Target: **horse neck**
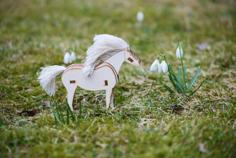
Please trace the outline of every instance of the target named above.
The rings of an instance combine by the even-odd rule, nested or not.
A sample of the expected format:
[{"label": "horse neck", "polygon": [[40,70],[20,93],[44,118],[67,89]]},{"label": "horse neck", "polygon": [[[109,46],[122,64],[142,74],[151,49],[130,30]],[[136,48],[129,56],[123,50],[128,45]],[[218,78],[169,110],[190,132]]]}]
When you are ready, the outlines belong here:
[{"label": "horse neck", "polygon": [[116,54],[108,59],[109,60],[105,61],[113,66],[117,73],[119,73],[119,69],[120,71],[121,66],[123,63],[125,59],[124,58],[124,52],[120,52]]}]

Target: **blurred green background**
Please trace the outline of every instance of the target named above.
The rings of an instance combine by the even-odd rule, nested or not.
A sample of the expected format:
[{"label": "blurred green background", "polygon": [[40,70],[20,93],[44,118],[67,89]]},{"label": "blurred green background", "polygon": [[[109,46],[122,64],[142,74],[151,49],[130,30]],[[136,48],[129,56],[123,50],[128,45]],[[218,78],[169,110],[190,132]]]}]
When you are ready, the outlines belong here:
[{"label": "blurred green background", "polygon": [[[236,34],[235,30],[236,14],[236,2],[232,0],[150,0],[144,1],[96,0],[16,0],[0,0],[0,7],[0,145],[0,157],[177,157],[235,157],[236,153],[236,79]],[[119,83],[115,89],[115,101],[116,109],[112,111],[104,108],[104,92],[90,92],[78,89],[75,98],[76,106],[80,108],[80,112],[76,114],[78,121],[65,125],[59,125],[54,122],[52,114],[52,108],[47,108],[56,100],[61,107],[66,107],[65,98],[65,90],[58,79],[59,90],[54,98],[50,98],[41,89],[37,80],[37,74],[42,66],[53,65],[63,65],[63,56],[66,51],[73,50],[78,57],[77,63],[82,62],[85,56],[87,47],[91,46],[93,35],[107,33],[121,37],[127,41],[144,63],[145,70],[149,67],[155,58],[165,55],[172,64],[176,65],[175,49],[178,42],[182,41],[184,45],[185,61],[190,73],[194,71],[194,67],[200,67],[202,71],[202,78],[208,78],[207,82],[193,97],[186,99],[178,95],[169,94],[161,83],[168,81],[166,77],[155,74],[142,74],[138,68],[125,64],[121,71]],[[145,14],[142,23],[137,22],[136,15],[139,10]],[[173,109],[176,104],[183,108]]]}]

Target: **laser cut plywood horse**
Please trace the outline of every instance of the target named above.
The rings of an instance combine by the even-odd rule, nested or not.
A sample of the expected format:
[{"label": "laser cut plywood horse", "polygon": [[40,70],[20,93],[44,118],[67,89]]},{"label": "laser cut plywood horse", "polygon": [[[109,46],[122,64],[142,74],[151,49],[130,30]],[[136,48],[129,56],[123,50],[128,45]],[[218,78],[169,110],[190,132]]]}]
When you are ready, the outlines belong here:
[{"label": "laser cut plywood horse", "polygon": [[84,64],[73,64],[67,67],[55,65],[46,67],[42,69],[38,78],[40,84],[47,94],[51,96],[55,94],[56,89],[55,80],[56,76],[62,74],[62,82],[65,87],[67,91],[67,101],[72,112],[74,110],[73,105],[73,98],[77,85],[83,89],[94,91],[101,90],[106,90],[106,108],[114,107],[112,90],[118,81],[118,74],[122,64],[125,61],[133,65],[140,66],[140,60],[132,51],[127,43],[121,38],[106,34],[102,34],[100,35],[96,35],[93,40],[93,44],[88,48],[86,58]]}]

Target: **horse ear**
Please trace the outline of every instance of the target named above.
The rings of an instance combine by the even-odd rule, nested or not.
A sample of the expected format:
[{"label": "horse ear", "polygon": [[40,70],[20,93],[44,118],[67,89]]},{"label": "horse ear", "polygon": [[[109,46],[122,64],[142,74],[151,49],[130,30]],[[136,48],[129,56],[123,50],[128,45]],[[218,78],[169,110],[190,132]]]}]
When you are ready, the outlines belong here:
[{"label": "horse ear", "polygon": [[129,52],[132,54],[134,54],[133,50],[130,48],[129,47]]}]

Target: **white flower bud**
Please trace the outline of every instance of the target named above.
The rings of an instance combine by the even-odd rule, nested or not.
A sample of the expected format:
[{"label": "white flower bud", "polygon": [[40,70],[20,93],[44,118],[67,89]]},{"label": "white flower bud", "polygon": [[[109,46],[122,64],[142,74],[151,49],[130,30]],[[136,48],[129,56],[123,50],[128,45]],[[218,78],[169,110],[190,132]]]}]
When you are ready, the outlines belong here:
[{"label": "white flower bud", "polygon": [[158,68],[160,64],[158,59],[156,59],[152,64],[150,67],[150,71],[153,72],[158,72]]},{"label": "white flower bud", "polygon": [[176,56],[177,58],[181,58],[183,55],[183,50],[181,46],[182,45],[178,45],[177,49],[176,50]]},{"label": "white flower bud", "polygon": [[67,51],[66,54],[64,56],[64,60],[63,60],[65,64],[69,64],[70,62],[70,55]]},{"label": "white flower bud", "polygon": [[144,13],[142,11],[138,11],[140,12],[137,12],[136,18],[137,22],[141,22],[140,23],[144,20]]},{"label": "white flower bud", "polygon": [[162,69],[161,64],[158,60],[158,71],[156,72],[161,73],[162,73]]},{"label": "white flower bud", "polygon": [[70,56],[71,63],[72,62],[76,60],[76,56],[74,52],[72,52]]},{"label": "white flower bud", "polygon": [[161,65],[161,69],[163,73],[169,72],[168,71],[168,66],[166,62],[164,61],[162,61],[160,65]]}]

